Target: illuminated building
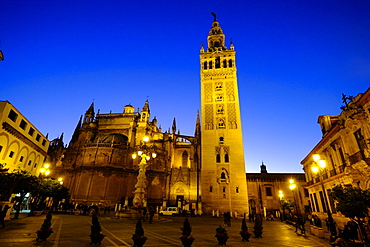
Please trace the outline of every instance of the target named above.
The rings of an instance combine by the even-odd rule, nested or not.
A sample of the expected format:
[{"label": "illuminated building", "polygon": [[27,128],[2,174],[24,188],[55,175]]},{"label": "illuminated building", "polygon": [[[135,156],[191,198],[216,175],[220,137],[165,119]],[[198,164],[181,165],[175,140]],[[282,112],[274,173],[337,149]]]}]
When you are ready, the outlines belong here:
[{"label": "illuminated building", "polygon": [[214,20],[208,36],[208,48],[202,47],[200,56],[201,98],[201,162],[202,166],[201,183],[201,198],[204,210],[208,212],[212,210],[248,212],[246,177],[245,176],[245,166],[240,113],[235,52],[233,44],[230,44],[230,49],[227,48],[225,42],[225,36],[214,14]]},{"label": "illuminated building", "polygon": [[[366,92],[361,93],[354,97],[343,95],[343,101],[342,112],[338,115],[321,115],[318,119],[322,133],[322,138],[318,143],[301,162],[305,173],[313,212],[319,215],[322,219],[326,218],[327,212],[332,213],[333,217],[336,222],[338,227],[343,228],[343,226],[348,220],[343,217],[336,211],[334,203],[329,194],[332,188],[336,185],[347,185],[361,188],[362,189],[370,189],[370,146],[369,142],[370,138],[370,87]],[[312,166],[318,168],[316,173],[312,170]]]},{"label": "illuminated building", "polygon": [[[176,132],[176,126],[175,119],[172,128],[172,133],[164,132],[158,127],[156,118],[150,121],[151,117],[148,100],[140,112],[135,111],[133,106],[126,105],[122,113],[96,114],[93,103],[78,124],[67,149],[65,151],[56,167],[59,173],[64,179],[64,185],[70,188],[71,200],[77,203],[105,203],[112,204],[119,203],[123,206],[132,206],[133,202],[135,187],[137,183],[140,159],[135,159],[131,156],[138,151],[149,150],[157,155],[146,162],[146,197],[147,205],[160,205],[193,206],[196,201],[196,178],[198,163],[193,158],[197,151],[196,137],[184,136]],[[144,142],[143,137],[149,137],[149,141]],[[59,147],[62,149],[64,143],[60,143]],[[55,149],[58,154],[57,144]]]},{"label": "illuminated building", "polygon": [[[295,202],[296,206],[291,212],[295,214],[297,210],[302,215],[310,213],[310,209],[308,191],[306,188],[305,173],[268,173],[265,165],[261,164],[261,173],[246,173],[248,192],[248,203],[250,212],[260,212],[268,215],[270,214],[277,216],[282,212],[281,207],[282,200],[283,201]],[[294,180],[295,185],[296,185],[294,189],[290,188],[289,180]]]},{"label": "illuminated building", "polygon": [[0,120],[1,124],[0,135],[0,163],[5,164],[5,168],[9,168],[9,172],[11,172],[15,169],[20,169],[25,170],[34,175],[38,175],[39,171],[43,164],[46,158],[49,145],[49,141],[47,139],[39,130],[8,101],[0,101]]},{"label": "illuminated building", "polygon": [[[125,106],[122,113],[96,114],[93,103],[79,122],[68,146],[65,151],[61,140],[53,141],[51,158],[52,162],[64,180],[64,185],[70,188],[71,200],[77,203],[90,203],[121,204],[121,206],[132,206],[141,201],[143,206],[177,206],[196,210],[200,213],[210,213],[215,210],[244,213],[248,212],[248,205],[241,123],[234,47],[231,43],[229,50],[225,45],[225,37],[215,17],[209,34],[207,52],[202,46],[200,56],[201,70],[201,116],[197,116],[194,136],[185,136],[176,131],[176,121],[173,122],[172,129],[164,132],[157,124],[157,118],[152,119],[148,101],[146,101],[140,112],[130,105]],[[144,149],[149,153],[155,153],[156,157],[143,162],[143,156],[135,160],[132,155],[140,149]],[[145,136],[149,137],[149,141],[142,141]],[[142,183],[145,174],[146,183]],[[144,172],[139,171],[139,166]],[[145,193],[145,198],[140,193]]]}]

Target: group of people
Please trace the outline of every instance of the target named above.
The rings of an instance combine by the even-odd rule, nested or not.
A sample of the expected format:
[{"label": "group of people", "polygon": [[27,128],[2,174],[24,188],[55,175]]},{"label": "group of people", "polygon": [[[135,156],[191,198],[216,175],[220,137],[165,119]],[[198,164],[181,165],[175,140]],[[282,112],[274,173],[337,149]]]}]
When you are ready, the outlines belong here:
[{"label": "group of people", "polygon": [[223,214],[224,220],[224,226],[229,226],[230,228],[231,224],[231,219],[232,217],[230,212],[226,212]]},{"label": "group of people", "polygon": [[143,207],[143,221],[147,221],[148,219],[149,224],[152,224],[153,222],[153,218],[155,214],[156,210],[151,206],[149,208],[145,207],[144,209]]},{"label": "group of people", "polygon": [[195,214],[195,210],[193,209],[188,210],[179,208],[179,215],[184,217],[191,216],[189,217],[193,217],[197,216]]},{"label": "group of people", "polygon": [[297,233],[299,229],[301,232],[301,234],[305,234],[306,230],[305,229],[305,222],[306,222],[305,218],[300,215],[296,216],[294,216],[295,222],[295,229],[296,227],[295,232]]}]

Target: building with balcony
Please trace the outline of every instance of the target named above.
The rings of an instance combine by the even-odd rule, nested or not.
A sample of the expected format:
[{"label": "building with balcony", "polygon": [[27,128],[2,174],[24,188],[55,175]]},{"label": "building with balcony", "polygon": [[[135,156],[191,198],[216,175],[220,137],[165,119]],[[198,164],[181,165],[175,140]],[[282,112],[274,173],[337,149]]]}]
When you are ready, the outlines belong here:
[{"label": "building with balcony", "polygon": [[[361,93],[354,97],[343,95],[343,101],[344,105],[341,108],[342,112],[338,115],[321,115],[318,119],[322,133],[322,138],[318,143],[301,162],[305,173],[313,213],[321,215],[321,219],[325,219],[328,211],[332,212],[334,220],[337,222],[338,227],[342,227],[348,220],[341,216],[340,212],[336,212],[335,205],[332,199],[328,196],[334,186],[339,185],[346,185],[358,187],[362,189],[370,189],[370,87],[366,92]],[[321,160],[326,161],[317,174],[312,171],[312,166],[316,166],[317,162],[313,159],[315,154],[319,155]]]},{"label": "building with balcony", "polygon": [[10,172],[16,169],[20,169],[25,170],[34,175],[38,175],[39,171],[47,157],[47,153],[49,145],[48,139],[24,116],[8,101],[0,101],[0,121],[1,125],[0,134],[0,163],[5,164],[5,168],[8,168]]}]

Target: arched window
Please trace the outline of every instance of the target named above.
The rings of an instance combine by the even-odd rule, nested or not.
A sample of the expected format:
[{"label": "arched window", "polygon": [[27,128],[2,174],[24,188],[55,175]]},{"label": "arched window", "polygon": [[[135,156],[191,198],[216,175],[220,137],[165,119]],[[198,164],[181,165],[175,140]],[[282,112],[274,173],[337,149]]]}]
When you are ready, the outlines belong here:
[{"label": "arched window", "polygon": [[209,63],[209,69],[212,69],[213,67],[213,62],[211,60]]},{"label": "arched window", "polygon": [[218,105],[217,108],[217,114],[223,114],[224,113],[224,109],[222,105]]},{"label": "arched window", "polygon": [[231,59],[227,62],[229,62],[229,67],[233,67],[233,61]]},{"label": "arched window", "polygon": [[226,192],[226,186],[223,186],[223,192]]},{"label": "arched window", "polygon": [[227,68],[227,61],[225,60],[223,60],[223,68]]},{"label": "arched window", "polygon": [[217,57],[215,60],[215,68],[220,68],[221,64],[220,63],[220,57]]},{"label": "arched window", "polygon": [[223,101],[223,95],[222,94],[218,94],[216,98],[216,101]]},{"label": "arched window", "polygon": [[188,167],[188,154],[185,150],[182,155],[182,167]]},{"label": "arched window", "polygon": [[221,175],[221,182],[226,182],[226,176],[225,172],[222,172]]},{"label": "arched window", "polygon": [[224,137],[220,137],[219,140],[219,144],[224,144]]},{"label": "arched window", "polygon": [[204,63],[204,71],[205,69],[206,71],[207,67],[208,64],[206,60]]},{"label": "arched window", "polygon": [[221,161],[221,159],[220,154],[217,154],[216,157],[216,163],[220,163]]},{"label": "arched window", "polygon": [[226,153],[224,157],[225,163],[228,163],[229,161],[229,155],[227,154]]},{"label": "arched window", "polygon": [[214,191],[213,190],[213,187],[211,185],[209,188],[210,192]]},{"label": "arched window", "polygon": [[224,121],[221,119],[220,119],[218,123],[218,127],[219,129],[223,129],[226,128],[225,125]]}]

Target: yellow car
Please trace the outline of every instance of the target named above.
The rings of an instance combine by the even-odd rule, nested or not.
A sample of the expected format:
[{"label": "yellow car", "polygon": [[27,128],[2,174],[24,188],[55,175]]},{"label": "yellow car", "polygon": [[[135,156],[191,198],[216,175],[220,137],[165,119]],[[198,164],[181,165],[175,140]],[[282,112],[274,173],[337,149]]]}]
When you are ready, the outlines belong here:
[{"label": "yellow car", "polygon": [[179,209],[176,207],[168,207],[164,209],[159,212],[159,215],[164,216],[162,215],[169,216],[175,216],[179,215]]}]

